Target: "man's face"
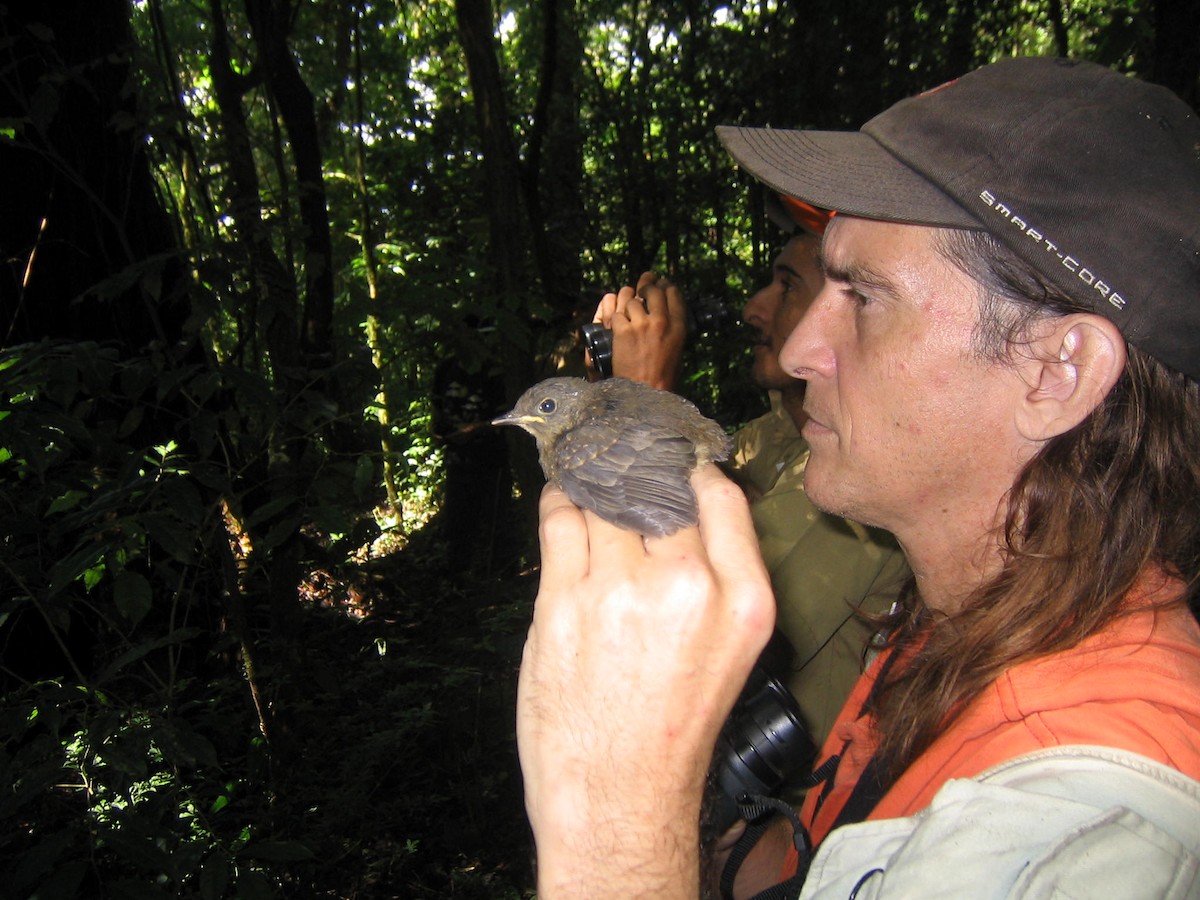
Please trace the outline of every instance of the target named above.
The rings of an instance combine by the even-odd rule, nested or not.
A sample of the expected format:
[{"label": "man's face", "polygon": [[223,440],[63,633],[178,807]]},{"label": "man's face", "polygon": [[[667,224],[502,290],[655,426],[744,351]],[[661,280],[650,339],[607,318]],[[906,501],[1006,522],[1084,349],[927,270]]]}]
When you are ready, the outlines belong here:
[{"label": "man's face", "polygon": [[812,447],[806,473],[806,491],[817,505],[850,518],[901,532],[920,523],[937,528],[946,522],[974,530],[976,538],[994,526],[998,504],[1031,451],[1015,427],[1015,405],[1026,390],[1013,367],[983,359],[971,348],[980,297],[975,282],[940,256],[933,245],[936,229],[838,216],[827,231],[823,251],[826,285],[787,341],[780,362],[785,372],[807,380],[804,408],[810,417],[802,432]]},{"label": "man's face", "polygon": [[774,260],[771,282],[755,293],[746,304],[742,315],[743,321],[754,329],[756,337],[754,347],[753,379],[760,388],[767,390],[780,390],[795,385],[795,379],[784,371],[779,363],[778,356],[788,336],[818,293],[823,282],[819,265],[820,238],[806,233],[793,236]]}]

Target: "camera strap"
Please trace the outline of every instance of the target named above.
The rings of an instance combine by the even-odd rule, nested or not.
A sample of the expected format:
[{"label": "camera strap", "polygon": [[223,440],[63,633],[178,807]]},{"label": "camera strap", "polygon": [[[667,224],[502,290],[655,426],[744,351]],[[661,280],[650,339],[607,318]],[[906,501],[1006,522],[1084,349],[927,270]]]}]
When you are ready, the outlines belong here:
[{"label": "camera strap", "polygon": [[779,799],[752,794],[744,794],[738,801],[739,811],[747,824],[745,830],[731,851],[721,874],[720,889],[723,900],[733,900],[733,887],[736,876],[746,858],[773,822],[776,814],[785,816],[791,823],[793,831],[792,839],[800,860],[796,875],[784,882],[775,885],[756,895],[754,900],[775,900],[795,896],[804,880],[811,857],[811,843],[798,815],[791,805]]},{"label": "camera strap", "polygon": [[[738,799],[739,812],[748,825],[731,851],[721,874],[720,889],[723,900],[733,900],[733,886],[738,871],[753,848],[772,824],[775,814],[782,815],[790,821],[793,831],[792,840],[799,857],[797,872],[792,877],[757,894],[752,900],[784,900],[796,897],[803,884],[812,855],[812,848],[808,833],[802,823],[796,810],[789,804],[779,799],[753,794],[745,794]],[[803,788],[812,788],[829,778],[836,769],[841,755],[836,755],[828,759],[798,785]]]},{"label": "camera strap", "polygon": [[[770,827],[776,814],[783,815],[790,821],[793,831],[793,842],[798,854],[797,871],[791,877],[756,894],[751,900],[794,900],[802,889],[813,855],[813,848],[807,831],[795,810],[785,801],[746,793],[738,802],[739,811],[747,823],[746,829],[731,851],[721,874],[720,887],[722,900],[733,900],[733,886],[738,871],[756,844]],[[887,791],[888,787],[878,764],[878,757],[873,756],[868,762],[848,799],[839,813],[833,828],[863,821]],[[806,778],[801,787],[811,788],[823,782],[831,783],[842,754],[834,754]]]}]

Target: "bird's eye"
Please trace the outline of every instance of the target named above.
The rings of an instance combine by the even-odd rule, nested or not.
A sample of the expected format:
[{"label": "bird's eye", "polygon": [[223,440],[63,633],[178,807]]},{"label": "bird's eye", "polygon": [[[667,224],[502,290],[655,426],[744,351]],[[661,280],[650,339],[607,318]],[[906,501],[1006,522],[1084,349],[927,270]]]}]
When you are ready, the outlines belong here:
[{"label": "bird's eye", "polygon": [[550,414],[554,412],[556,408],[556,400],[549,398],[547,398],[540,402],[539,411],[545,414]]}]

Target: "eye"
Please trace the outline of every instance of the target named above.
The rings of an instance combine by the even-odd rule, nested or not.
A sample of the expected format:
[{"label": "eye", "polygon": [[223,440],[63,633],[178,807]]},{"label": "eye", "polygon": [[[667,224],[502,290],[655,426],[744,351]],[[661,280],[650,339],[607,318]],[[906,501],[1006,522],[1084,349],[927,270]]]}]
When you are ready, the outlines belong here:
[{"label": "eye", "polygon": [[852,287],[848,286],[842,289],[842,293],[845,298],[859,308],[867,306],[872,302],[872,298]]},{"label": "eye", "polygon": [[551,398],[545,398],[539,405],[539,411],[545,414],[550,414],[554,412],[556,408],[556,401]]}]

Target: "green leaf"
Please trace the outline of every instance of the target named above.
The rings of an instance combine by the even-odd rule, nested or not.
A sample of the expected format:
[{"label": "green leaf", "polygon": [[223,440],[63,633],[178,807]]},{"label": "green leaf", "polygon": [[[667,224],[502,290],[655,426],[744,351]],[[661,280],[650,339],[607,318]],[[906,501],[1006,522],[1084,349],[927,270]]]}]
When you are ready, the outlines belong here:
[{"label": "green leaf", "polygon": [[34,126],[40,131],[46,131],[57,114],[60,98],[59,91],[46,81],[41,81],[34,90],[29,100],[29,117]]},{"label": "green leaf", "polygon": [[68,490],[58,497],[50,504],[46,514],[49,515],[69,510],[77,506],[79,502],[88,496],[87,492],[80,490]]},{"label": "green leaf", "polygon": [[266,552],[282,544],[299,530],[302,521],[300,515],[294,515],[275,523],[269,530],[265,537],[257,539],[254,543],[255,550],[259,552]]},{"label": "green leaf", "polygon": [[101,558],[105,550],[103,545],[89,540],[65,559],[60,561],[51,568],[49,581],[48,596],[55,596],[93,567]]},{"label": "green leaf", "polygon": [[102,832],[102,839],[123,862],[149,875],[167,875],[172,869],[170,858],[155,841],[146,836],[134,833],[132,828]]},{"label": "green leaf", "polygon": [[[61,865],[68,861],[72,854],[71,849],[73,835],[68,829],[49,836],[31,848],[21,853],[19,862],[9,876],[13,882],[5,887],[19,890],[42,880],[49,872],[52,877],[54,871]],[[47,898],[55,895],[47,894],[40,894]]]},{"label": "green leaf", "polygon": [[52,28],[44,23],[35,21],[28,24],[26,27],[29,33],[37,39],[46,43],[52,43],[55,39],[55,34]]},{"label": "green leaf", "polygon": [[145,407],[141,406],[135,406],[128,411],[124,417],[118,429],[117,437],[123,439],[129,437],[141,424],[144,417]]},{"label": "green leaf", "polygon": [[144,881],[137,881],[130,879],[123,879],[113,882],[108,889],[108,897],[112,900],[169,900],[172,896],[154,885]]},{"label": "green leaf", "polygon": [[181,523],[172,516],[165,513],[152,513],[146,515],[143,520],[148,534],[152,540],[178,562],[189,563],[193,561],[195,554],[196,540],[195,531]]},{"label": "green leaf", "polygon": [[284,495],[269,501],[259,507],[246,517],[245,524],[246,528],[251,529],[265,522],[284,510],[297,504],[298,498],[292,495]]},{"label": "green leaf", "polygon": [[[60,760],[51,760],[40,765],[20,771],[14,770],[9,787],[5,792],[4,802],[0,806],[0,813],[6,817],[14,814],[22,807],[32,802],[44,799],[54,786],[68,777]],[[32,872],[34,876],[41,874],[41,870]],[[47,838],[46,843],[50,844],[54,838]],[[32,866],[36,861],[30,860]],[[29,856],[28,852],[23,859]]]},{"label": "green leaf", "polygon": [[356,498],[361,499],[368,498],[378,479],[373,459],[367,455],[360,455],[356,463],[354,478],[354,489]]},{"label": "green leaf", "polygon": [[151,609],[153,597],[153,591],[147,579],[137,572],[124,571],[114,579],[113,591],[114,601],[120,614],[133,625],[137,625]]}]

